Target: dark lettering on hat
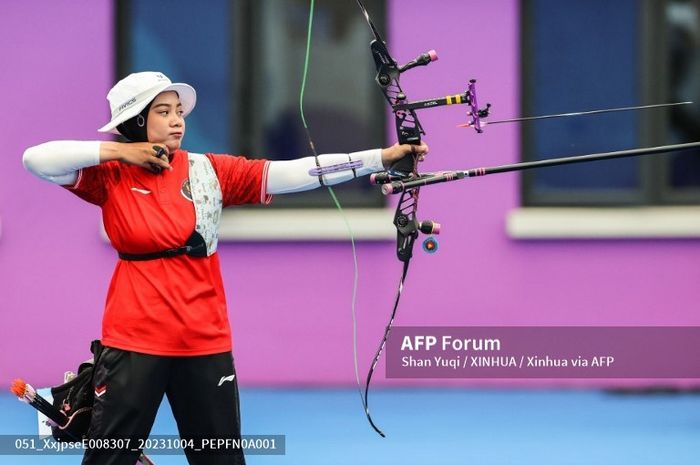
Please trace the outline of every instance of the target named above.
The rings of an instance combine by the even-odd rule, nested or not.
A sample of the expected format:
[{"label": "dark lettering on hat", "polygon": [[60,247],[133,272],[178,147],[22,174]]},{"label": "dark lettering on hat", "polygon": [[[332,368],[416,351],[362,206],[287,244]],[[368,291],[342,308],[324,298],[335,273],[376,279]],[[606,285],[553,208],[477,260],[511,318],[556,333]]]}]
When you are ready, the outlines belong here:
[{"label": "dark lettering on hat", "polygon": [[123,110],[127,107],[136,102],[136,97],[134,97],[132,98],[117,108],[117,112],[121,112]]}]

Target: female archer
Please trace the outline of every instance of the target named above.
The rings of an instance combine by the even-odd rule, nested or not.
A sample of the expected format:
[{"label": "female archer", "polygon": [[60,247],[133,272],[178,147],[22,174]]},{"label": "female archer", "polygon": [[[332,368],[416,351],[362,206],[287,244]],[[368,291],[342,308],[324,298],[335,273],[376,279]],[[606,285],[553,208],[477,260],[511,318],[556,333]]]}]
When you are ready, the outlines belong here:
[{"label": "female archer", "polygon": [[[238,391],[232,353],[231,334],[217,250],[217,234],[222,207],[257,203],[270,204],[273,195],[303,191],[343,182],[387,168],[413,151],[422,159],[428,153],[428,146],[397,145],[388,148],[308,157],[290,161],[251,160],[236,156],[188,153],[180,147],[185,133],[185,118],[196,104],[196,91],[188,84],[174,83],[160,72],[131,73],[108,92],[112,119],[98,131],[123,135],[130,143],[103,141],[51,141],[25,150],[23,161],[27,169],[38,176],[61,186],[86,201],[101,207],[105,230],[119,257],[108,291],[102,326],[102,353],[96,363],[94,378],[95,398],[88,438],[147,439],[163,395],[168,396],[181,438],[240,438]],[[85,452],[82,464],[135,464],[139,451],[112,451],[93,449]],[[235,457],[185,450],[190,464],[245,463],[242,451],[236,451]],[[311,170],[331,167],[354,161],[356,168],[317,176],[308,174]]]}]

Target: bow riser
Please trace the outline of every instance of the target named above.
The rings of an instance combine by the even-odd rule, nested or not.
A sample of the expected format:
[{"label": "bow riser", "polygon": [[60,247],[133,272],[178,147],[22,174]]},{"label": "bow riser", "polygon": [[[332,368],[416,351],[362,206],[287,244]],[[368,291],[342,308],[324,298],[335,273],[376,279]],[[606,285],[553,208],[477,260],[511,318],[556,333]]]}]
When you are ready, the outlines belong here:
[{"label": "bow riser", "polygon": [[[376,39],[370,43],[370,47],[377,71],[375,79],[388,103],[393,107],[405,100],[405,95],[399,83],[400,73],[397,63],[389,54],[384,43]],[[406,110],[394,111],[397,136],[400,144],[421,144],[421,135],[425,133],[414,111],[410,109]],[[410,176],[416,173],[417,167],[417,156],[404,158],[393,166],[392,170],[403,176]]]},{"label": "bow riser", "polygon": [[416,213],[418,204],[419,189],[411,189],[403,192],[401,197],[397,206],[395,217],[393,222],[397,229],[397,256],[400,261],[405,263],[409,261],[412,256],[413,246],[418,236],[419,224],[416,217]]}]

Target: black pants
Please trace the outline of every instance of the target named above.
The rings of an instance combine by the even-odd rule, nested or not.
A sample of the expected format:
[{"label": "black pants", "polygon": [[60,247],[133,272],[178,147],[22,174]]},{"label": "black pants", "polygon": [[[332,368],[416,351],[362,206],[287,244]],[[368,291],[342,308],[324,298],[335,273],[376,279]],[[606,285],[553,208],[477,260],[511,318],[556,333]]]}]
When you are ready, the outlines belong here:
[{"label": "black pants", "polygon": [[[238,388],[231,352],[204,356],[178,357],[148,355],[106,347],[97,362],[94,376],[95,400],[88,438],[93,439],[130,439],[134,442],[148,437],[164,393],[168,398],[182,439],[199,438],[240,438],[240,422]],[[111,451],[103,449],[90,449],[85,452],[82,465],[135,465],[140,451]],[[188,462],[197,465],[246,464],[242,451],[215,454],[185,449]]]}]

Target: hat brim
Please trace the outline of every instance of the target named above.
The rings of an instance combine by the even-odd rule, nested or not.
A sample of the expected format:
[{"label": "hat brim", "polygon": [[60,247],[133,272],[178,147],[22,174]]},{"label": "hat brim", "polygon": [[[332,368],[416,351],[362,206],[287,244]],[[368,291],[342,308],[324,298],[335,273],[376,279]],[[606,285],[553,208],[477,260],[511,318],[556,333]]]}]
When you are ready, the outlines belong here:
[{"label": "hat brim", "polygon": [[173,83],[161,86],[153,87],[152,91],[143,96],[141,100],[128,109],[112,119],[109,123],[98,129],[98,132],[120,134],[120,132],[116,129],[118,125],[136,116],[151,102],[161,93],[169,91],[174,91],[178,93],[179,99],[182,105],[183,117],[188,116],[194,108],[196,104],[196,90],[191,86],[184,83]]}]

